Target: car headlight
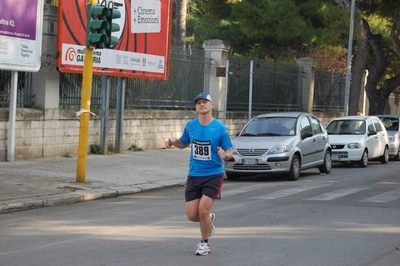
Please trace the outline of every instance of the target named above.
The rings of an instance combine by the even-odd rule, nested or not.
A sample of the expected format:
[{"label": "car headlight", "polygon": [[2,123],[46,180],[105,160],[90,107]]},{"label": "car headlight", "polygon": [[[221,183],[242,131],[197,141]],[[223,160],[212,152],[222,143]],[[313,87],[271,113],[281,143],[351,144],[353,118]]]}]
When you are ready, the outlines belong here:
[{"label": "car headlight", "polygon": [[269,150],[267,154],[273,154],[284,153],[289,151],[289,147],[286,145],[277,145],[275,146],[271,149]]},{"label": "car headlight", "polygon": [[394,142],[398,141],[398,136],[395,134],[391,135],[389,135],[388,138],[390,142]]},{"label": "car headlight", "polygon": [[361,148],[361,143],[350,143],[347,145],[349,149],[354,149]]}]

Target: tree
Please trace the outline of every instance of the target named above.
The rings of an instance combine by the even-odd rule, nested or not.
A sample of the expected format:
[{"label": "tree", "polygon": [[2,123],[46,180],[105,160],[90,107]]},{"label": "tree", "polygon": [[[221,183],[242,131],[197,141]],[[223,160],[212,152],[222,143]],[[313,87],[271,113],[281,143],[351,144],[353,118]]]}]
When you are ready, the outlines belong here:
[{"label": "tree", "polygon": [[297,0],[287,1],[265,0],[191,0],[195,5],[197,10],[195,14],[196,20],[194,35],[194,43],[199,49],[204,40],[218,38],[229,42],[232,54],[240,54],[261,59],[295,63],[298,57],[315,55],[319,57],[318,63],[322,66],[332,69],[345,69],[343,62],[344,46],[347,41],[342,37],[348,34],[348,17],[330,0]]},{"label": "tree", "polygon": [[[400,61],[400,43],[399,39],[400,17],[400,3],[396,0],[387,0],[383,1],[379,0],[373,1],[362,0],[358,5],[363,15],[363,21],[362,25],[367,37],[368,49],[368,59],[366,65],[370,72],[366,86],[366,93],[370,103],[369,114],[371,115],[380,114],[385,112],[385,105],[389,96],[392,92],[400,87],[400,69],[399,65]],[[365,56],[361,54],[356,56]]]},{"label": "tree", "polygon": [[[319,56],[318,61],[319,67],[323,66],[330,70],[335,69],[344,70],[343,65],[344,61],[343,54],[347,52],[349,25],[349,9],[340,7],[350,7],[351,0],[319,0],[289,0],[285,1],[265,0],[192,0],[198,9],[194,33],[194,43],[200,46],[205,39],[219,38],[228,41],[231,46],[231,52],[262,59],[288,62],[304,56]],[[360,91],[364,70],[367,69],[369,73],[366,86],[366,91],[370,104],[369,114],[383,113],[388,96],[400,86],[400,42],[399,38],[400,18],[400,4],[398,0],[357,0],[356,4],[357,10],[355,35],[357,40],[353,44],[354,51],[350,97],[349,114],[357,114]],[[333,56],[331,51],[339,51]]]}]

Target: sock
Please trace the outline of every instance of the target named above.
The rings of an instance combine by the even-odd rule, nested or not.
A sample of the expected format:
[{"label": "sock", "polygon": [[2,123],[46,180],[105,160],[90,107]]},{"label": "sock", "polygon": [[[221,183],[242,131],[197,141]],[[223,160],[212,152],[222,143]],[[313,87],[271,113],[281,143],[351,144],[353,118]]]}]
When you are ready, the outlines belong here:
[{"label": "sock", "polygon": [[201,243],[208,243],[208,239],[203,240],[205,239],[201,239]]}]

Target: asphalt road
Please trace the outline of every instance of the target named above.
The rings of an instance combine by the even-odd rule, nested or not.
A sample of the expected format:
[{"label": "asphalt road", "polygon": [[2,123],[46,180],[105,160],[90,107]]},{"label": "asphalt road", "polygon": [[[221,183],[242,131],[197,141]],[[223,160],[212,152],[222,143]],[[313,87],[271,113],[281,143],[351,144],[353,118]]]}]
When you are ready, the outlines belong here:
[{"label": "asphalt road", "polygon": [[400,265],[400,195],[399,162],[390,161],[387,165],[371,161],[367,168],[339,164],[335,164],[331,174],[322,177],[316,169],[305,171],[297,182],[291,182],[278,178],[249,177],[234,181],[225,181],[221,199],[215,205],[217,232],[209,241],[213,253],[204,257],[194,256],[199,236],[198,225],[187,220],[184,212],[183,187],[176,187],[115,198],[86,202],[70,205],[37,209],[0,215],[0,266],[39,265],[192,265],[274,265],[335,266],[339,265],[370,266]]}]

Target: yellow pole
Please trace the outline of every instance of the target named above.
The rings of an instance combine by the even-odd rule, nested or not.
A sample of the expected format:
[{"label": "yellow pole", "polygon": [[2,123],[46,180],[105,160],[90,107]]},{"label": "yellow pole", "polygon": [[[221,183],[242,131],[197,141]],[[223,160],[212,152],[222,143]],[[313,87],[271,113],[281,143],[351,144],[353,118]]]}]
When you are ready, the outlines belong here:
[{"label": "yellow pole", "polygon": [[[94,48],[95,47],[91,46],[85,49],[84,65],[83,70],[82,90],[81,95],[81,103],[80,126],[78,148],[77,164],[76,177],[76,182],[85,182],[86,172],[87,153],[88,141],[89,130],[90,112],[90,105],[92,84],[93,64],[93,52]],[[89,4],[90,3],[96,4],[96,0],[89,0]]]}]

